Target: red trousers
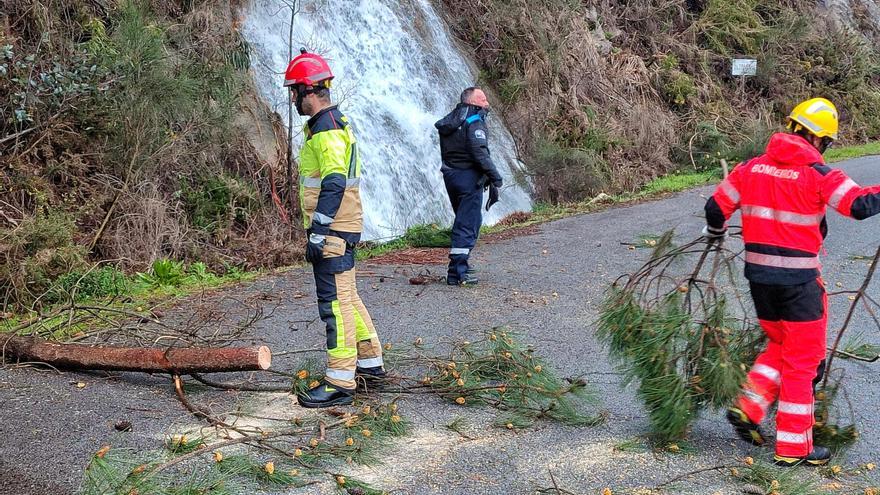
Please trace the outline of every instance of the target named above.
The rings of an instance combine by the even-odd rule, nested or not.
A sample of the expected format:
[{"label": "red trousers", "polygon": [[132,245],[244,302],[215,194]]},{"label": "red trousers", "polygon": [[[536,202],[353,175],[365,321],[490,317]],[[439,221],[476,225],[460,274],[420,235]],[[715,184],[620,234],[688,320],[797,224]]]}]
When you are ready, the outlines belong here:
[{"label": "red trousers", "polygon": [[761,423],[769,407],[778,399],[776,419],[777,425],[776,454],[788,457],[804,457],[813,451],[812,428],[814,421],[814,407],[813,388],[818,369],[826,354],[827,297],[822,280],[818,279],[805,284],[789,286],[750,284],[760,324],[769,338],[766,350],[760,354],[749,374],[742,394],[736,403],[754,423]]}]

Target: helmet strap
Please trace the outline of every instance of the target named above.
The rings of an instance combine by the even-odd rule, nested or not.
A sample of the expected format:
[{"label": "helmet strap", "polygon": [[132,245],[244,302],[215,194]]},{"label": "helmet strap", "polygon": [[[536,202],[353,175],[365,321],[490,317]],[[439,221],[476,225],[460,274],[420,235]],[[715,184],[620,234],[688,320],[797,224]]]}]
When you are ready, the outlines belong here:
[{"label": "helmet strap", "polygon": [[[794,133],[802,137],[817,149],[820,153],[824,153],[832,145],[834,140],[829,137],[819,137],[817,136],[801,125],[795,125],[793,132]],[[815,144],[818,138],[819,144]]]},{"label": "helmet strap", "polygon": [[303,100],[306,95],[317,93],[325,89],[329,89],[329,81],[322,81],[314,86],[307,86],[302,84],[291,86],[291,91],[296,91],[296,99],[295,104],[298,114],[302,116],[308,115],[303,108]]},{"label": "helmet strap", "polygon": [[300,116],[306,116],[307,114],[303,108],[303,100],[306,92],[297,91],[296,101],[295,102],[295,106],[297,111]]}]

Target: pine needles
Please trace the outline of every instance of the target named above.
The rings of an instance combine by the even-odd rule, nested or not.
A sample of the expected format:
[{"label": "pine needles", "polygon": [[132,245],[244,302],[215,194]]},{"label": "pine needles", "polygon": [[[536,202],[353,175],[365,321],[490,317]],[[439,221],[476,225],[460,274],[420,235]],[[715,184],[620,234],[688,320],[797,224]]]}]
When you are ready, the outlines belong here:
[{"label": "pine needles", "polygon": [[85,473],[82,494],[87,495],[111,494],[166,495],[199,494],[206,495],[247,494],[293,488],[330,482],[342,493],[380,494],[384,492],[334,471],[341,463],[366,465],[378,462],[380,450],[388,446],[391,439],[408,433],[408,422],[402,419],[397,403],[366,403],[359,409],[349,412],[330,411],[338,420],[330,422],[318,417],[306,422],[297,417],[290,421],[296,426],[272,429],[226,426],[211,430],[201,428],[198,435],[177,434],[168,436],[162,449],[144,452],[104,447],[94,455]]},{"label": "pine needles", "polygon": [[597,398],[584,380],[575,378],[564,379],[557,376],[540,357],[535,356],[533,349],[520,343],[516,335],[503,328],[498,328],[488,333],[487,339],[477,342],[463,342],[455,344],[448,357],[423,357],[429,368],[421,383],[421,388],[458,405],[488,405],[504,412],[495,422],[496,426],[513,429],[530,427],[536,420],[545,419],[575,426],[593,426],[605,419],[593,411]]},{"label": "pine needles", "polygon": [[757,462],[752,462],[740,468],[733,468],[731,475],[740,481],[747,483],[758,490],[746,492],[753,493],[795,495],[830,495],[832,491],[824,489],[818,482],[798,471],[790,468],[778,468],[767,463]]},{"label": "pine needles", "polygon": [[[307,421],[298,417],[272,419],[283,424],[276,430],[225,417],[211,429],[201,428],[195,433],[170,435],[165,440],[163,449],[142,453],[107,447],[98,452],[87,470],[83,493],[87,495],[108,494],[171,495],[196,493],[215,495],[256,493],[264,489],[275,490],[332,482],[339,494],[379,494],[384,492],[334,471],[339,465],[372,465],[381,461],[383,449],[410,431],[410,423],[402,417],[397,397],[387,402],[366,394],[359,396],[357,408],[326,410],[332,421],[320,415]],[[528,428],[541,419],[577,426],[590,426],[600,423],[605,417],[595,412],[595,397],[583,379],[557,377],[531,347],[524,345],[508,330],[497,327],[479,342],[454,342],[447,354],[429,354],[419,339],[413,348],[402,352],[390,344],[386,345],[386,359],[420,370],[422,379],[389,378],[402,384],[399,388],[388,385],[380,390],[383,395],[424,394],[438,396],[457,406],[488,406],[503,412],[493,421],[496,427],[508,429]],[[311,365],[305,361],[296,373],[290,374],[293,391],[309,386],[315,375]],[[459,417],[447,427],[466,438],[464,421]],[[201,380],[207,385],[226,389],[234,386]]]},{"label": "pine needles", "polygon": [[855,425],[849,421],[845,424],[841,424],[844,420],[844,412],[839,405],[838,395],[841,391],[842,376],[825,385],[816,393],[815,402],[815,413],[816,422],[813,428],[814,444],[827,447],[836,452],[843,450],[853,444],[858,438],[859,434]]},{"label": "pine needles", "polygon": [[[652,436],[662,444],[682,440],[691,424],[704,409],[721,407],[733,402],[761,341],[761,333],[747,319],[738,295],[723,292],[717,282],[718,277],[727,276],[733,287],[734,278],[732,266],[736,253],[725,250],[721,244],[708,243],[702,238],[679,247],[673,246],[671,230],[660,237],[648,262],[637,272],[621,279],[609,290],[600,312],[598,336],[609,345],[611,355],[619,362],[627,380],[638,384],[637,393],[649,413]],[[695,270],[684,276],[674,276],[679,262],[700,255]],[[729,306],[734,302],[740,302],[740,311],[735,313]]]}]

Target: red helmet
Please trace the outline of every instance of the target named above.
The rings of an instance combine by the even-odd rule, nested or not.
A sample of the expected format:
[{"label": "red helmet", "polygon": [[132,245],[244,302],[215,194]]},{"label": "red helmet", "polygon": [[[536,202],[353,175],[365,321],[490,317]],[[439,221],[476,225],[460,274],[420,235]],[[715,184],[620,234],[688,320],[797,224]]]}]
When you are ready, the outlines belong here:
[{"label": "red helmet", "polygon": [[315,86],[325,81],[329,82],[334,77],[329,66],[322,57],[316,54],[307,52],[304,47],[300,49],[301,54],[295,57],[289,64],[286,71],[284,87],[295,85]]}]

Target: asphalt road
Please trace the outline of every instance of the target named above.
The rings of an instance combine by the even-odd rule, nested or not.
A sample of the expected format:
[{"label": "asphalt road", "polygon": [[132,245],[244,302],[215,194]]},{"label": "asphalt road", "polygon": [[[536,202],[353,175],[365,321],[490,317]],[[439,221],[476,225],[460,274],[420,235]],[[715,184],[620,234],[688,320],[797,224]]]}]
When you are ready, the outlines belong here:
[{"label": "asphalt road", "polygon": [[[410,342],[421,336],[427,344],[449,338],[474,338],[493,326],[508,326],[523,334],[562,376],[585,376],[597,388],[609,420],[599,427],[577,428],[545,423],[521,432],[500,431],[490,426],[495,413],[484,409],[455,407],[424,397],[403,399],[400,409],[414,424],[414,432],[387,450],[387,462],[371,467],[345,466],[355,477],[403,494],[468,494],[535,493],[537,488],[552,486],[550,472],[560,487],[574,493],[600,493],[605,486],[617,493],[630,493],[693,470],[751,456],[768,459],[772,451],[751,448],[736,441],[720,413],[709,414],[696,423],[683,454],[617,451],[613,446],[638,438],[647,431],[647,420],[632,391],[620,386],[620,379],[594,335],[594,323],[603,292],[615,278],[640,266],[649,251],[622,245],[674,228],[682,241],[696,237],[702,227],[702,207],[710,188],[701,188],[661,200],[569,218],[544,225],[535,234],[479,246],[475,256],[483,284],[470,290],[439,285],[412,286],[407,279],[418,270],[403,266],[363,265],[359,288],[386,342]],[[134,375],[117,376],[39,371],[29,368],[0,369],[0,494],[62,494],[75,492],[91,454],[106,443],[136,449],[155,449],[165,435],[195,424],[175,399],[166,378]],[[232,298],[262,301],[267,317],[259,323],[252,340],[267,342],[276,352],[320,346],[324,336],[312,298],[313,282],[307,269],[297,269],[216,294],[193,299],[168,315],[171,320],[196,308],[229,305]],[[880,241],[879,219],[855,222],[829,212],[829,235],[823,273],[829,287],[857,288],[867,271],[867,262],[852,257],[872,255]],[[861,433],[858,443],[836,462],[847,467],[880,460],[880,421],[876,412],[880,397],[880,383],[875,378],[879,365],[838,364],[846,367],[849,395]],[[195,400],[222,405],[233,403],[305,415],[287,396],[272,396],[272,402],[257,394],[203,392],[193,394]],[[726,474],[712,471],[688,478],[661,493],[695,494],[742,493]],[[863,185],[880,181],[880,158],[863,158],[838,165]],[[844,296],[832,299],[830,332],[840,327],[848,301]],[[880,344],[880,337],[863,313],[849,332],[863,332],[867,341]],[[458,415],[467,418],[473,439],[463,438],[443,427]],[[275,360],[275,369],[296,369],[301,355],[287,355]],[[134,425],[131,433],[115,433],[112,426],[123,418]],[[333,493],[330,484],[291,493]],[[880,298],[876,282],[869,292]],[[441,274],[444,268],[435,266],[431,273]]]}]

